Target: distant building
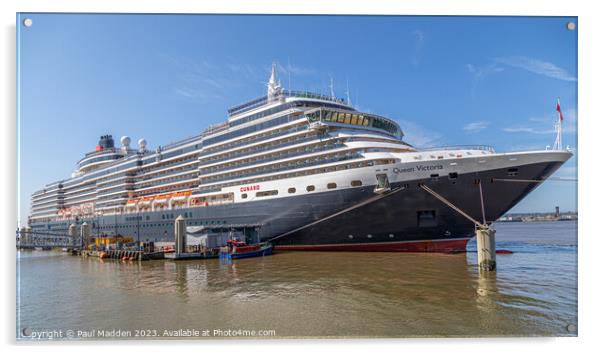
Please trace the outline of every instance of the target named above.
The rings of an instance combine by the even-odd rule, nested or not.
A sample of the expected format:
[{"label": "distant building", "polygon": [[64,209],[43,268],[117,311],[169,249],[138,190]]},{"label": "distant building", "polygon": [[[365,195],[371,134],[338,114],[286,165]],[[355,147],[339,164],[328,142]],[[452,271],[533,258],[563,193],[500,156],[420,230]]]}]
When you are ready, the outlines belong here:
[{"label": "distant building", "polygon": [[560,217],[560,215],[559,206],[556,206],[555,209],[555,216],[556,218]]}]

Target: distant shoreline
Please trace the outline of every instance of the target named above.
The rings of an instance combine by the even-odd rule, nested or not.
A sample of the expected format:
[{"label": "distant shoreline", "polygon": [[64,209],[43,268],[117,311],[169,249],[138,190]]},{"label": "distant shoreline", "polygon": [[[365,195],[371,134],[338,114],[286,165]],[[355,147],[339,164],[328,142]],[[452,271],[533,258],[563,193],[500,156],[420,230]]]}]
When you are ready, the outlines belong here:
[{"label": "distant shoreline", "polygon": [[569,221],[578,220],[578,213],[574,212],[566,212],[564,213],[524,213],[508,214],[501,217],[495,222],[525,222],[548,221]]}]

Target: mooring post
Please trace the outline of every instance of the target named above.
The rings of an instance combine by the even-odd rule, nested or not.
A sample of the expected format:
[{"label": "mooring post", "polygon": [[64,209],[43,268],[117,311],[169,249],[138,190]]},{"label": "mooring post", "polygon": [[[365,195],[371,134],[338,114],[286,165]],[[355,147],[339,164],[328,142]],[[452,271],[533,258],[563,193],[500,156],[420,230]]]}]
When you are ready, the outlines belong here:
[{"label": "mooring post", "polygon": [[21,227],[19,233],[19,244],[22,245],[27,245],[29,242],[29,236],[27,232],[27,228],[25,227]]},{"label": "mooring post", "polygon": [[84,222],[81,226],[81,235],[80,235],[82,239],[82,248],[84,249],[87,247],[88,239],[89,238],[91,229],[89,224],[86,222]]},{"label": "mooring post", "polygon": [[74,248],[76,245],[77,231],[77,227],[76,225],[72,223],[69,227],[68,230],[68,235],[70,236],[71,240],[71,244]]},{"label": "mooring post", "polygon": [[483,271],[496,271],[496,259],[495,230],[486,225],[476,226],[476,232],[478,260],[479,269]]},{"label": "mooring post", "polygon": [[180,214],[175,221],[175,250],[176,254],[185,253],[186,249],[186,222],[185,218]]}]

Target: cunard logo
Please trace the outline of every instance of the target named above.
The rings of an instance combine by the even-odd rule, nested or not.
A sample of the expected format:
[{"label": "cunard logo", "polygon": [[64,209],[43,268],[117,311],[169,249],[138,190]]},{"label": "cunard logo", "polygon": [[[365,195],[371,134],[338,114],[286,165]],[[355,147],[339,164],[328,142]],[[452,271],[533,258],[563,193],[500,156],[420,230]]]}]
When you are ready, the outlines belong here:
[{"label": "cunard logo", "polygon": [[260,189],[260,185],[254,185],[250,186],[244,186],[240,188],[240,192],[245,192],[258,190]]}]

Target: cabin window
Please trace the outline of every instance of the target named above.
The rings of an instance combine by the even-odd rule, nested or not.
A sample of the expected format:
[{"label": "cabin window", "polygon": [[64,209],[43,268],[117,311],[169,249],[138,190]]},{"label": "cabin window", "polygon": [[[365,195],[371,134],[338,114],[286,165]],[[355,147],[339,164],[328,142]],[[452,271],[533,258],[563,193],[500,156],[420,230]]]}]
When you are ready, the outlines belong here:
[{"label": "cabin window", "polygon": [[278,190],[270,190],[268,191],[264,191],[258,192],[256,193],[256,197],[261,197],[277,195],[278,194]]},{"label": "cabin window", "polygon": [[356,187],[362,186],[362,181],[358,180],[353,180],[355,181],[351,181],[351,186]]},{"label": "cabin window", "polygon": [[328,189],[334,189],[338,186],[337,185],[336,183],[331,183],[333,182],[327,184],[327,186]]},{"label": "cabin window", "polygon": [[458,173],[456,172],[451,172],[453,173],[449,173],[448,177],[450,180],[454,180],[458,178]]},{"label": "cabin window", "polygon": [[511,168],[507,170],[507,174],[509,177],[513,177],[518,175],[518,168]]},{"label": "cabin window", "polygon": [[289,188],[288,191],[289,194],[292,194],[296,192],[296,188]]},{"label": "cabin window", "polygon": [[310,185],[306,187],[307,192],[311,192],[315,190],[315,186],[314,185]]},{"label": "cabin window", "polygon": [[243,193],[241,196],[242,199],[246,199],[248,197],[247,193]]}]

